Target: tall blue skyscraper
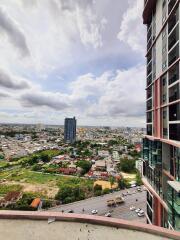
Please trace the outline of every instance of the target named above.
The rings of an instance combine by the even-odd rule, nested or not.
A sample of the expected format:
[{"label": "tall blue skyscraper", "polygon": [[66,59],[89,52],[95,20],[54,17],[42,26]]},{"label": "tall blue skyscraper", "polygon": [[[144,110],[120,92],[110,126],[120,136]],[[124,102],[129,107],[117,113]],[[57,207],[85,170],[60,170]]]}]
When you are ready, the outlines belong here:
[{"label": "tall blue skyscraper", "polygon": [[64,129],[64,141],[67,143],[74,143],[76,140],[76,118],[74,117],[72,118],[65,118]]}]

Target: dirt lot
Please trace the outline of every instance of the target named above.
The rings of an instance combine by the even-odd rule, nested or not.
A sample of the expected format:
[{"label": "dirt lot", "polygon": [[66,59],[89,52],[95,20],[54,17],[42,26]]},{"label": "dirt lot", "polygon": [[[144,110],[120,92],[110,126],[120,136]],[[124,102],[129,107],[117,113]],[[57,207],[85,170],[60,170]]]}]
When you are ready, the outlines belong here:
[{"label": "dirt lot", "polygon": [[42,194],[42,195],[46,195],[49,198],[54,198],[57,193],[59,189],[58,187],[54,186],[50,186],[42,184],[38,184],[24,183],[13,181],[5,181],[7,182],[3,182],[3,184],[12,185],[19,185],[23,187],[23,192],[38,192]]}]

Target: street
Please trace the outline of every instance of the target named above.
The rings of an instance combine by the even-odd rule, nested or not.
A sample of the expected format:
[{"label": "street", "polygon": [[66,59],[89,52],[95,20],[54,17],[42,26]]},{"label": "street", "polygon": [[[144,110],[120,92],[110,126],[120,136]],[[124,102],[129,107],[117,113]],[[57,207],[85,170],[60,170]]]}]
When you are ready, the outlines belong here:
[{"label": "street", "polygon": [[[67,213],[69,210],[73,210],[74,213],[88,214],[92,214],[91,211],[95,209],[99,211],[98,212],[97,215],[102,216],[104,216],[107,212],[111,211],[111,217],[116,218],[128,220],[132,220],[140,222],[146,223],[146,217],[138,217],[137,213],[134,211],[130,211],[130,206],[135,206],[136,209],[139,208],[143,209],[146,213],[146,191],[144,190],[140,192],[139,193],[136,189],[138,188],[132,188],[127,190],[123,190],[116,192],[97,197],[95,197],[88,199],[68,204],[63,205],[49,209],[48,211],[63,211]],[[125,201],[125,202],[115,206],[116,207],[108,207],[106,201],[110,199],[114,199],[118,196],[122,196],[122,193],[127,193],[128,190],[129,194],[128,195],[124,197]]]}]

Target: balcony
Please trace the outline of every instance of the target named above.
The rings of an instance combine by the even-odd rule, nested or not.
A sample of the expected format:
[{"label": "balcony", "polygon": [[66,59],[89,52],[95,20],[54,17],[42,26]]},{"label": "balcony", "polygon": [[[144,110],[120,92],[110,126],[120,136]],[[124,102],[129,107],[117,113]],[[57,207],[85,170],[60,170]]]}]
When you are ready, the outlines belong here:
[{"label": "balcony", "polygon": [[174,6],[176,2],[176,0],[170,0],[168,4],[168,15],[170,13]]},{"label": "balcony", "polygon": [[180,141],[180,124],[169,124],[169,139],[171,140]]},{"label": "balcony", "polygon": [[143,19],[143,23],[146,24],[150,23],[152,15],[152,13],[156,6],[156,0],[146,0],[144,3]]},{"label": "balcony", "polygon": [[170,33],[178,21],[179,19],[179,12],[178,14],[179,9],[177,8],[175,11],[174,15],[173,13],[172,16],[169,18],[168,23],[168,33]]},{"label": "balcony", "polygon": [[152,135],[152,124],[148,124],[146,128],[146,131],[147,135],[153,136]]},{"label": "balcony", "polygon": [[146,104],[146,107],[147,111],[152,109],[152,99],[149,99]]},{"label": "balcony", "polygon": [[168,50],[170,50],[176,43],[179,39],[179,24],[177,24],[177,25],[174,30],[173,30],[169,36],[168,43]]},{"label": "balcony", "polygon": [[150,38],[147,44],[147,51],[148,51],[152,44],[152,38]]},{"label": "balcony", "polygon": [[152,82],[152,74],[150,74],[147,78],[147,86],[149,86]]},{"label": "balcony", "polygon": [[68,214],[53,212],[52,213],[46,212],[2,211],[0,213],[0,228],[1,238],[4,240],[34,240],[38,239],[49,240],[55,240],[59,239],[64,240],[69,240],[79,239],[83,240],[90,239],[94,239],[101,240],[99,239],[124,240],[124,239],[131,240],[137,239],[140,240],[150,240],[173,239],[178,240],[180,237],[180,233],[151,225],[141,224],[132,221],[128,221],[109,218],[77,214]]},{"label": "balcony", "polygon": [[176,181],[168,181],[168,186],[167,201],[169,208],[169,210],[168,219],[170,223],[173,227],[175,229],[179,231],[180,229],[180,182]]},{"label": "balcony", "polygon": [[179,63],[176,64],[176,65],[172,67],[169,71],[169,85],[170,85],[175,82],[179,79]]},{"label": "balcony", "polygon": [[169,89],[169,102],[172,102],[178,100],[180,97],[180,87],[178,82],[177,84],[173,86],[170,88]]},{"label": "balcony", "polygon": [[152,36],[152,25],[150,25],[150,26],[147,30],[147,43],[148,41]]},{"label": "balcony", "polygon": [[152,116],[153,118],[152,113],[153,112],[147,112],[146,117],[146,121],[147,123],[151,123],[152,121]]},{"label": "balcony", "polygon": [[175,62],[179,57],[179,44],[177,44],[169,53],[169,59],[168,66],[169,66]]},{"label": "balcony", "polygon": [[176,103],[178,104],[173,104],[169,106],[169,121],[179,121],[180,119],[180,103]]},{"label": "balcony", "polygon": [[148,63],[147,70],[147,77],[152,71],[152,61],[149,65]]}]

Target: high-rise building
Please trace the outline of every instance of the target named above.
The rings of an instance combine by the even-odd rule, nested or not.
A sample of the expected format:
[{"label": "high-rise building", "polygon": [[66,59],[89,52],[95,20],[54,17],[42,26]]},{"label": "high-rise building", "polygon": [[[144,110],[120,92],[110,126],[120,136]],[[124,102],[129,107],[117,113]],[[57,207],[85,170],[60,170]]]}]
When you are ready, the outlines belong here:
[{"label": "high-rise building", "polygon": [[71,118],[65,118],[64,129],[64,141],[67,143],[74,143],[76,140],[76,121],[75,117]]},{"label": "high-rise building", "polygon": [[146,112],[147,132],[143,142],[143,181],[147,188],[147,219],[148,223],[172,229],[180,230],[180,80],[179,76],[180,28],[179,16],[180,12],[179,4],[179,0],[144,0],[143,20],[147,27],[147,60],[146,93]]}]

